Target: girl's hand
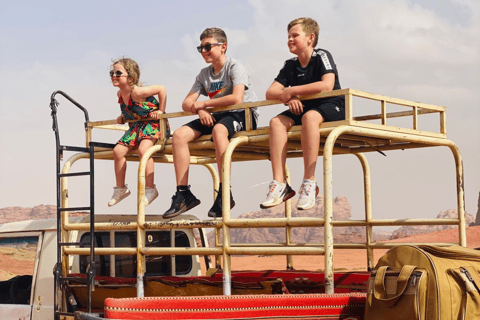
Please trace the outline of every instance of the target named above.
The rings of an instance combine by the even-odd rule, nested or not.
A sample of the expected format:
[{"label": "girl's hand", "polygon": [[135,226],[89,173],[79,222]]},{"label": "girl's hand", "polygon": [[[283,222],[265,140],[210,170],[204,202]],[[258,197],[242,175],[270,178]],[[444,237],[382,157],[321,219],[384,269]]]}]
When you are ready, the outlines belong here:
[{"label": "girl's hand", "polygon": [[125,122],[124,123],[124,118],[123,114],[118,117],[117,118],[117,123],[120,124],[124,124]]},{"label": "girl's hand", "polygon": [[299,98],[295,97],[291,99],[288,102],[288,106],[291,112],[296,115],[300,115],[303,111],[303,105]]},{"label": "girl's hand", "polygon": [[149,117],[153,119],[158,120],[163,113],[163,111],[159,110],[158,110],[151,112],[149,115]]},{"label": "girl's hand", "polygon": [[208,112],[202,109],[198,111],[198,113],[199,117],[202,124],[209,127],[213,127],[215,120],[213,116]]}]

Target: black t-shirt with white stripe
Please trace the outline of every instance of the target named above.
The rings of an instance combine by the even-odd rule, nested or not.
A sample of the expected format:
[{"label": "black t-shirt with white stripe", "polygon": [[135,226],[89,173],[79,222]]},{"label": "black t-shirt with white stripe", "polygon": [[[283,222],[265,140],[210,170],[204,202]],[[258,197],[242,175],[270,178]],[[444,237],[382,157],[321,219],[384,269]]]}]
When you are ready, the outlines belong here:
[{"label": "black t-shirt with white stripe", "polygon": [[[322,76],[329,73],[335,73],[335,82],[333,90],[341,89],[338,72],[332,56],[327,50],[321,49],[315,49],[309,62],[305,68],[302,68],[297,57],[287,60],[275,80],[285,87],[303,85],[321,81]],[[303,101],[304,107],[315,106],[328,102],[333,103],[340,107],[344,107],[344,96],[339,97],[334,97]]]}]

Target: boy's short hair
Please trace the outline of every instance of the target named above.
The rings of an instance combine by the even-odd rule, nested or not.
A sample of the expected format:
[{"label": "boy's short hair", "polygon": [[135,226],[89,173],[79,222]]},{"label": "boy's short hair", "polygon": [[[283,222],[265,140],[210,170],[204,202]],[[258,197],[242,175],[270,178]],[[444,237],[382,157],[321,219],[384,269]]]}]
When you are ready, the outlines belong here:
[{"label": "boy's short hair", "polygon": [[313,19],[306,17],[301,17],[303,18],[298,18],[293,20],[288,24],[287,31],[288,31],[294,26],[298,24],[302,25],[302,30],[304,31],[306,35],[308,35],[312,33],[315,35],[313,46],[315,48],[318,42],[318,37],[320,29],[318,23]]},{"label": "boy's short hair", "polygon": [[219,42],[223,43],[227,43],[227,37],[225,33],[222,29],[213,27],[215,28],[208,28],[204,30],[200,36],[200,40],[202,40],[205,38],[213,37],[214,38]]}]

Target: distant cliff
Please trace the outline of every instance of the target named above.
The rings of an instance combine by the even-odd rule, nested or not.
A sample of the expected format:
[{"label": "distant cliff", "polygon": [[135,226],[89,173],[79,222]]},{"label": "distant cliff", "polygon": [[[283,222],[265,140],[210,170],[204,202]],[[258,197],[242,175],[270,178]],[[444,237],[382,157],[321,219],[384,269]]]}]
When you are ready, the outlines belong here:
[{"label": "distant cliff", "polygon": [[[28,220],[36,220],[52,218],[56,218],[56,206],[52,205],[45,205],[41,204],[36,206],[32,208],[24,207],[6,207],[0,209],[0,224],[11,222],[21,221]],[[79,213],[71,212],[70,215],[73,216],[79,215],[83,215],[86,213]]]},{"label": "distant cliff", "polygon": [[[396,230],[392,233],[391,240],[396,239],[408,237],[415,235],[428,233],[455,228],[458,226],[446,225],[435,225],[427,226],[404,226]],[[437,216],[437,218],[443,218],[441,219],[450,218],[457,218],[458,216],[457,210],[450,209],[445,211],[440,212]],[[466,226],[473,224],[475,220],[473,216],[469,213],[465,213]]]},{"label": "distant cliff", "polygon": [[[47,219],[56,217],[56,206],[52,205],[45,205],[41,204],[32,208],[24,207],[8,207],[0,209],[0,224],[17,221]],[[284,228],[252,228],[250,229],[234,229],[231,231],[232,243],[278,243],[286,241]],[[374,241],[392,240],[420,234],[424,234],[449,229],[457,226],[433,226],[403,226],[391,233],[387,232],[374,232],[373,237]],[[365,228],[361,227],[336,227],[334,230],[334,241],[338,243],[359,243],[365,241]],[[323,228],[315,228],[292,228],[292,241],[296,243],[323,243],[324,239],[324,235]],[[333,204],[333,220],[350,220],[351,216],[351,210],[350,205],[346,197],[335,197]],[[323,195],[319,195],[316,200],[316,204],[312,209],[304,211],[296,210],[296,199],[292,199],[292,217],[323,217],[324,213],[323,208]],[[275,218],[284,217],[284,206],[280,205],[273,208],[243,214],[238,218]],[[457,218],[457,211],[450,209],[439,213],[437,218]],[[474,217],[470,214],[466,213],[466,225],[474,224]],[[208,236],[210,245],[213,246],[213,231]],[[71,216],[79,216],[85,215],[85,213],[69,212]]]},{"label": "distant cliff", "polygon": [[[252,228],[250,229],[231,229],[231,243],[280,243],[286,241],[284,228]],[[365,228],[361,227],[336,227],[334,230],[334,241],[338,243],[359,243],[365,241]],[[323,228],[313,228],[292,228],[292,241],[296,243],[324,243],[324,235]],[[316,199],[316,204],[312,209],[306,210],[296,210],[296,203],[297,199],[292,199],[292,217],[324,217],[323,200],[323,195],[319,195]],[[333,220],[350,220],[351,216],[351,207],[346,197],[341,196],[334,198],[333,204]],[[284,217],[284,206],[280,205],[269,209],[242,214],[238,218],[277,218]],[[373,234],[374,241],[389,240],[391,233],[382,232]],[[213,246],[213,231],[208,236],[210,245]]]}]

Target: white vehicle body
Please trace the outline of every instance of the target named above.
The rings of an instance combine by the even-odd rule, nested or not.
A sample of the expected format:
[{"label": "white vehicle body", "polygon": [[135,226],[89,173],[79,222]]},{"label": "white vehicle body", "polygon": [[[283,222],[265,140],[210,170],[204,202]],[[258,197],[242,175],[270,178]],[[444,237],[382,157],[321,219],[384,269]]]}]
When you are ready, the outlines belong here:
[{"label": "white vehicle body", "polygon": [[[33,264],[33,270],[26,275],[7,274],[0,269],[0,292],[0,320],[43,320],[54,319],[54,267],[57,262],[57,240],[56,219],[47,219],[45,220],[33,220],[10,223],[0,225],[0,249],[9,250],[8,256],[13,256],[18,252],[22,252],[28,247],[30,261],[24,262]],[[130,215],[96,215],[96,222],[104,222],[113,221],[124,222],[135,221],[136,216]],[[199,256],[191,256],[191,267],[182,274],[177,273],[176,275],[189,276],[197,276],[201,274]],[[76,256],[69,259],[69,266],[71,273],[80,273],[80,258]],[[184,233],[183,238],[188,239],[189,245],[196,248],[196,241],[192,229],[178,229]],[[87,231],[78,231],[70,233],[71,242],[81,241],[82,237],[90,233]],[[81,218],[70,218],[71,222],[89,222],[89,216]],[[194,216],[184,215],[180,219],[199,220]],[[161,220],[161,217],[151,216],[149,220]],[[20,286],[14,287],[15,280],[19,284],[20,280],[24,282]],[[16,297],[12,301],[12,295]]]}]

